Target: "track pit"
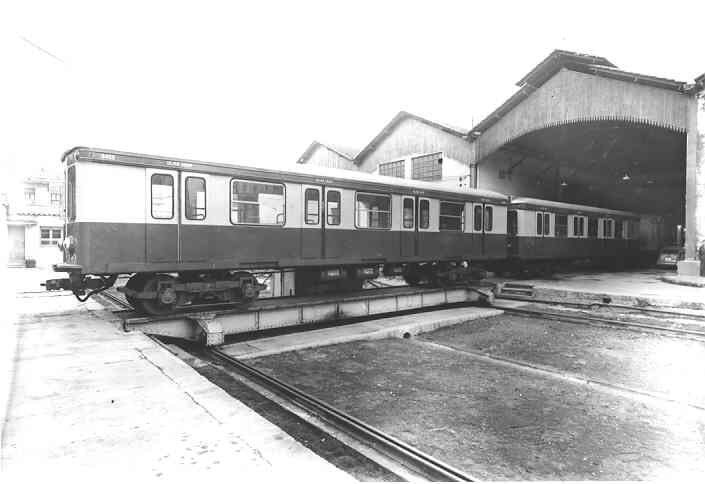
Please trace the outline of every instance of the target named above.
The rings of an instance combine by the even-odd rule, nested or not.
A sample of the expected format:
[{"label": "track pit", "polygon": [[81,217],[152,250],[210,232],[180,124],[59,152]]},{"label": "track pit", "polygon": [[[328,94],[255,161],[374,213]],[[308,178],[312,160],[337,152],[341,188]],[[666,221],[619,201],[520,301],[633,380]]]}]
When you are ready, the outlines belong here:
[{"label": "track pit", "polygon": [[705,385],[696,374],[705,362],[705,343],[649,334],[567,324],[501,315],[442,329],[414,337],[352,342],[250,359],[248,363],[311,394],[479,478],[489,480],[632,480],[692,477],[705,473],[702,456],[705,415]]}]

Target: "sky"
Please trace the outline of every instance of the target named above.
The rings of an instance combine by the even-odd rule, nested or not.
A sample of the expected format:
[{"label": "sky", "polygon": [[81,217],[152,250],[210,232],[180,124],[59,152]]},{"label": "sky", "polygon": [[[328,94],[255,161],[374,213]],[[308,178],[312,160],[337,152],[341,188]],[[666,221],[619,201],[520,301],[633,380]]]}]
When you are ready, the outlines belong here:
[{"label": "sky", "polygon": [[294,163],[313,139],[362,148],[400,109],[469,129],[516,91],[515,82],[556,48],[606,57],[622,69],[690,82],[705,71],[705,1],[681,1],[676,3],[611,1],[570,2],[372,1],[221,2],[135,1],[3,1],[0,7],[0,168],[4,180],[43,167],[60,170],[60,153],[77,145],[219,162],[230,162],[282,168]]}]

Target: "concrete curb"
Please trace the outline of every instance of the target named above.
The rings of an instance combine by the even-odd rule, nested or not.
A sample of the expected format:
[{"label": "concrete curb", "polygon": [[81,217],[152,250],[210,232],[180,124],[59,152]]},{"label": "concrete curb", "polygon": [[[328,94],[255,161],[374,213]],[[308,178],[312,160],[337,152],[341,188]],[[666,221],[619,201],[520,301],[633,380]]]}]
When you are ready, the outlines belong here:
[{"label": "concrete curb", "polygon": [[693,276],[661,276],[659,279],[664,282],[678,285],[694,287],[705,288],[705,277]]},{"label": "concrete curb", "polygon": [[601,303],[607,300],[611,303],[639,307],[667,307],[688,309],[695,310],[705,310],[705,300],[702,302],[688,301],[650,296],[638,296],[616,293],[606,293],[583,290],[563,290],[534,286],[534,297],[537,299],[544,299],[553,301],[557,301],[585,303]]},{"label": "concrete curb", "polygon": [[304,333],[292,334],[268,338],[242,343],[238,343],[223,347],[223,351],[236,358],[248,359],[266,356],[286,352],[357,341],[368,341],[389,338],[402,338],[407,334],[411,336],[432,331],[444,327],[463,323],[468,321],[503,314],[502,310],[487,308],[470,308],[466,307],[433,312],[379,319],[373,321],[311,331]]}]

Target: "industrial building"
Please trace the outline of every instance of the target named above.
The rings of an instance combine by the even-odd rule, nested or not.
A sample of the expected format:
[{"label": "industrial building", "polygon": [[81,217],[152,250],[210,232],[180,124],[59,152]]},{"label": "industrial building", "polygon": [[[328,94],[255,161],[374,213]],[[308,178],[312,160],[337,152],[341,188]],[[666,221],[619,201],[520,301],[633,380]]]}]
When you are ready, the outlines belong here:
[{"label": "industrial building", "polygon": [[[355,170],[498,191],[515,196],[524,196],[631,211],[663,217],[667,233],[675,241],[679,233],[685,232],[686,260],[679,263],[679,273],[695,275],[699,272],[698,251],[705,242],[705,178],[703,136],[705,132],[704,74],[691,83],[625,71],[604,57],[555,50],[516,83],[518,91],[471,129],[455,128],[401,111],[351,161]],[[301,156],[298,163],[320,163],[312,157]]]}]

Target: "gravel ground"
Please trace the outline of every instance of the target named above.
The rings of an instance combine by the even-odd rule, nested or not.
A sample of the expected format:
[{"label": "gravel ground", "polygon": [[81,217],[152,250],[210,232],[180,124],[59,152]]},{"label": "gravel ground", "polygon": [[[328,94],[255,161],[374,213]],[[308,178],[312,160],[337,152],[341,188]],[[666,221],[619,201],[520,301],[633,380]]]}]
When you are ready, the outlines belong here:
[{"label": "gravel ground", "polygon": [[473,323],[446,328],[420,336],[422,340],[432,341],[461,350],[470,350],[544,366],[596,380],[661,395],[668,398],[705,407],[705,385],[702,381],[702,369],[705,365],[705,343],[646,333],[563,323],[556,321],[543,321],[522,316],[505,315],[498,317],[479,320]]},{"label": "gravel ground", "polygon": [[[561,365],[575,372],[592,367],[611,378],[637,378],[644,382],[657,381],[648,375],[668,358],[648,359],[660,342],[670,355],[687,342],[662,339],[646,342],[627,332],[603,330],[615,337],[596,341],[603,349],[597,352],[589,337],[573,325],[563,333],[551,323],[528,330],[517,320],[504,328],[501,317],[444,329],[413,340],[387,340],[351,343],[287,353],[251,360],[254,365],[484,480],[630,480],[679,478],[705,475],[705,412],[676,405],[650,403],[586,385],[499,364],[434,344],[484,351],[503,350],[514,357]],[[625,362],[647,358],[643,365],[625,370]]]}]

